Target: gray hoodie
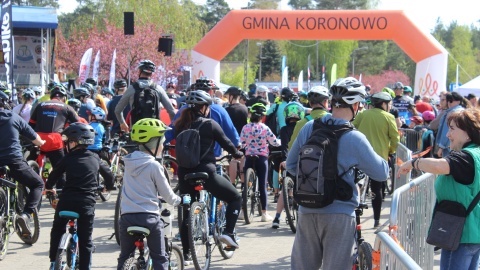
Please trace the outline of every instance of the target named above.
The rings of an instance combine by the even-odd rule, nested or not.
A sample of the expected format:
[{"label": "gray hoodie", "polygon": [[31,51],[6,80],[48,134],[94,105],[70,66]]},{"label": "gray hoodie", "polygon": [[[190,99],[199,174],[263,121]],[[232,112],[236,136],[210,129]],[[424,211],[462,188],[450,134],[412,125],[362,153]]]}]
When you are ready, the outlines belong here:
[{"label": "gray hoodie", "polygon": [[123,158],[125,165],[125,171],[123,181],[122,193],[121,210],[121,214],[132,213],[150,213],[160,215],[161,206],[157,197],[157,193],[169,204],[176,206],[181,203],[181,198],[174,193],[169,184],[164,174],[163,168],[160,163],[155,160],[153,156],[140,151],[136,151]]}]

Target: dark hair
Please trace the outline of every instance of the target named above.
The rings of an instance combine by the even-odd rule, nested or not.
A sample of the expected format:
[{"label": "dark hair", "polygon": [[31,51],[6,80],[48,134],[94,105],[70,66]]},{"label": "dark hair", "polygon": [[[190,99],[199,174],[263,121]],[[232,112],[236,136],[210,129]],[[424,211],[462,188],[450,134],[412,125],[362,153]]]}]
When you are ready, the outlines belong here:
[{"label": "dark hair", "polygon": [[472,93],[468,94],[468,96],[466,97],[469,101],[470,100],[474,98],[476,98],[476,95]]},{"label": "dark hair", "polygon": [[445,96],[447,103],[458,101],[459,101],[461,106],[465,108],[470,108],[471,106],[470,102],[464,97],[462,96],[457,92],[453,92],[449,93],[446,93]]},{"label": "dark hair", "polygon": [[452,122],[460,129],[466,132],[471,140],[471,142],[477,145],[480,145],[480,110],[473,108],[469,108],[461,111],[456,111],[449,114],[447,121],[448,126],[450,126]]},{"label": "dark hair", "polygon": [[175,129],[175,133],[178,134],[184,130],[188,129],[190,125],[196,118],[200,110],[204,106],[197,106],[193,107],[188,107],[183,110],[180,116],[174,123]]},{"label": "dark hair", "polygon": [[250,120],[250,122],[255,123],[257,123],[261,121],[263,117],[263,115],[260,115],[255,113],[251,113]]}]

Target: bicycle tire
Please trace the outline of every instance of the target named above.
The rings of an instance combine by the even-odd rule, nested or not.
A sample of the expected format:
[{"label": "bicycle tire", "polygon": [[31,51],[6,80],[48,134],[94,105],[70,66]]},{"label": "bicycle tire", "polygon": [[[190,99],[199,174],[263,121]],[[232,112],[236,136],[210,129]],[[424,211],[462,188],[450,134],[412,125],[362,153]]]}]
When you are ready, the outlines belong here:
[{"label": "bicycle tire", "polygon": [[389,160],[389,174],[387,180],[385,184],[385,187],[389,195],[393,194],[394,190],[395,174],[394,166]]},{"label": "bicycle tire", "polygon": [[209,242],[209,231],[207,217],[207,213],[205,213],[204,208],[207,207],[203,204],[198,202],[194,202],[190,207],[189,224],[189,236],[190,250],[192,257],[193,262],[196,270],[205,270],[209,268],[211,257],[211,245]]},{"label": "bicycle tire", "polygon": [[286,176],[283,180],[282,192],[284,204],[284,208],[286,213],[286,218],[287,222],[293,233],[296,233],[296,228],[298,217],[297,213],[298,207],[298,206],[293,198],[293,196],[290,196],[291,199],[289,201],[289,194],[293,194],[294,182],[289,176]]},{"label": "bicycle tire", "polygon": [[246,170],[245,177],[245,183],[242,192],[242,205],[245,223],[246,224],[250,224],[253,220],[253,212],[249,211],[254,207],[250,206],[252,205],[252,201],[253,185],[255,177],[255,173],[253,169],[249,168]]},{"label": "bicycle tire", "polygon": [[134,257],[129,257],[124,263],[122,267],[122,270],[139,270],[139,269],[136,258]]},{"label": "bicycle tire", "polygon": [[[33,227],[33,231],[31,236],[29,237],[23,237],[19,229],[16,230],[16,232],[20,239],[26,244],[31,245],[35,244],[38,240],[40,233],[40,223],[38,215],[38,211],[35,209],[34,208],[34,213],[32,213]],[[29,227],[32,228],[32,226]]]},{"label": "bicycle tire", "polygon": [[111,167],[112,173],[114,176],[115,185],[118,187],[122,185],[123,183],[123,179],[125,168],[124,161],[120,157],[116,157],[119,159],[118,163],[114,169],[112,165]]},{"label": "bicycle tire", "polygon": [[[259,185],[259,181],[257,176],[255,176],[255,179],[253,189],[254,191],[252,195],[253,196],[252,200],[253,202],[252,207],[252,213],[254,213],[256,208],[258,216],[262,216],[262,207],[261,203]],[[268,190],[266,196],[268,197]]]},{"label": "bicycle tire", "polygon": [[[0,261],[2,261],[6,257],[8,249],[9,241],[9,230],[7,226],[7,222],[2,223],[4,224],[0,224]],[[8,219],[8,212],[6,208],[7,206],[7,195],[3,187],[0,187],[0,215],[2,215],[4,221]]]},{"label": "bicycle tire", "polygon": [[184,270],[184,260],[182,250],[178,245],[171,243],[171,241],[170,240],[171,247],[169,259],[169,270]]},{"label": "bicycle tire", "polygon": [[[111,197],[111,192],[107,190],[108,191],[103,192],[103,190],[97,190],[98,194],[101,200],[104,202],[108,201]],[[98,178],[99,186],[104,186],[105,188],[105,182],[102,176],[100,174]]]},{"label": "bicycle tire", "polygon": [[179,185],[178,176],[175,180],[174,178],[174,173],[173,173],[175,165],[178,171],[178,164],[175,158],[174,158],[170,156],[164,156],[162,162],[163,160],[164,171],[165,169],[165,174],[169,182],[171,187],[175,194],[179,189]]},{"label": "bicycle tire", "polygon": [[121,211],[121,201],[122,187],[121,185],[118,189],[117,200],[116,198],[114,217],[114,231],[115,239],[118,245],[120,246],[120,234],[119,236],[120,228],[119,222]]},{"label": "bicycle tire", "polygon": [[372,254],[373,250],[371,245],[367,242],[363,242],[359,245],[358,250],[358,257],[357,257],[359,268],[361,270],[372,270]]},{"label": "bicycle tire", "polygon": [[220,253],[224,259],[230,259],[234,254],[234,250],[225,250],[226,246],[223,242],[219,241],[218,238],[220,236],[224,233],[226,225],[226,215],[225,217],[226,207],[224,203],[225,202],[220,201],[217,207],[218,211],[217,212],[215,226],[215,236],[216,244],[218,248]]}]

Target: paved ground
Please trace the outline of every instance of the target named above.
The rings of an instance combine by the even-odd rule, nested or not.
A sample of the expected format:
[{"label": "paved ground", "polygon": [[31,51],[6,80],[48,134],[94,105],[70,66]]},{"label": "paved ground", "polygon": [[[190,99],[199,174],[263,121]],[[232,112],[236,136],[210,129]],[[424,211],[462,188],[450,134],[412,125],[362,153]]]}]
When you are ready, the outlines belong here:
[{"label": "paved ground", "polygon": [[[260,217],[256,217],[252,224],[246,225],[239,221],[237,228],[240,238],[240,244],[241,248],[236,251],[233,258],[229,260],[223,260],[218,250],[214,250],[210,269],[290,269],[290,254],[294,236],[286,223],[282,223],[278,230],[271,229],[271,223],[260,222]],[[40,216],[42,229],[38,242],[32,246],[25,245],[15,234],[11,238],[8,254],[4,261],[0,261],[0,269],[20,269],[25,270],[48,269],[49,263],[48,255],[50,230],[54,212],[48,203],[44,200]],[[96,247],[96,252],[93,256],[92,269],[116,269],[116,260],[119,254],[119,248],[114,239],[108,240],[113,231],[113,218],[116,195],[112,195],[110,201],[97,203],[95,226],[93,234],[93,240]],[[366,241],[373,245],[375,237],[373,226],[373,213],[372,208],[365,210],[362,220],[363,231]],[[386,221],[389,213],[390,197],[388,197],[383,206],[381,223]],[[273,217],[275,204],[271,203],[269,212]],[[185,269],[195,269],[192,265]]]}]

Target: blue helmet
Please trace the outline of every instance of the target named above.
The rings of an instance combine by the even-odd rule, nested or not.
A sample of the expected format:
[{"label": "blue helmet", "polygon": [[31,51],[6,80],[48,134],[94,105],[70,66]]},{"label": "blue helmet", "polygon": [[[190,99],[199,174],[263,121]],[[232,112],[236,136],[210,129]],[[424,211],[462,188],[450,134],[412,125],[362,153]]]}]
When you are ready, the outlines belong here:
[{"label": "blue helmet", "polygon": [[105,112],[102,108],[98,107],[96,107],[91,110],[91,114],[95,117],[95,119],[100,121],[105,119]]}]

